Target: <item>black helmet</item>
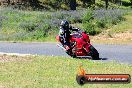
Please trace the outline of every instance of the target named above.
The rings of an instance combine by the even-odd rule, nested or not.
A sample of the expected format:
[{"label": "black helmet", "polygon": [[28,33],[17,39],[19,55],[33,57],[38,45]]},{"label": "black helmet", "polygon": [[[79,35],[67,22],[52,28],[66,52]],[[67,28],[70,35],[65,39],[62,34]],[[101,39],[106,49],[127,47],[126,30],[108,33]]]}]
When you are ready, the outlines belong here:
[{"label": "black helmet", "polygon": [[68,29],[69,27],[69,22],[65,20],[62,20],[60,26],[65,29]]}]

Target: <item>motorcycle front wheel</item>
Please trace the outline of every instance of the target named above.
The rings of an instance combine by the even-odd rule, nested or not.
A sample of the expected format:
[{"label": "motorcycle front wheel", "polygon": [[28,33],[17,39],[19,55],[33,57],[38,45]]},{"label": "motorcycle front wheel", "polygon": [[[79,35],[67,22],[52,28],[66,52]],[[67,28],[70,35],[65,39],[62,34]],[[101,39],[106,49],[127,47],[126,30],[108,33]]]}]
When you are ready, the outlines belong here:
[{"label": "motorcycle front wheel", "polygon": [[99,54],[97,50],[92,46],[90,46],[90,55],[93,59],[94,60],[99,60],[100,58],[99,59]]}]

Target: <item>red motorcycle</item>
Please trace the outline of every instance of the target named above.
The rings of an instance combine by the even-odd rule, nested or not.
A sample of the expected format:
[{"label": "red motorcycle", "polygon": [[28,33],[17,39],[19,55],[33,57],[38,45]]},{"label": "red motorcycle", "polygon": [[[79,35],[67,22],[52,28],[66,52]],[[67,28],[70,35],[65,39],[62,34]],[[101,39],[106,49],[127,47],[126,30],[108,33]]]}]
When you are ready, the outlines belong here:
[{"label": "red motorcycle", "polygon": [[[92,58],[92,59],[97,60],[99,59],[99,54],[97,50],[90,44],[90,40],[88,35],[84,32],[78,33],[80,32],[76,32],[71,34],[70,43],[70,50],[68,46],[64,46],[61,44],[61,45],[59,44],[57,44],[57,46],[62,48],[62,49],[66,51],[66,53],[72,57],[84,58],[82,57],[87,58],[93,57]],[[57,40],[61,43],[60,41],[60,38],[58,34],[56,37],[56,41]]]}]

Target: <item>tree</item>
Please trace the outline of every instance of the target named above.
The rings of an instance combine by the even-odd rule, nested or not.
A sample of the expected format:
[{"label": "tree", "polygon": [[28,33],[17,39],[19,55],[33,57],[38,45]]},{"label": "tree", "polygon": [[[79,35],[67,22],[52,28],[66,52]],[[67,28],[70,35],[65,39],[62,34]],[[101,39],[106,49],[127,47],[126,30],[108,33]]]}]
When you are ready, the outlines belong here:
[{"label": "tree", "polygon": [[29,0],[30,5],[36,7],[39,5],[39,1],[37,0]]},{"label": "tree", "polygon": [[95,5],[95,0],[79,0],[83,3],[83,7],[91,7],[94,3]]},{"label": "tree", "polygon": [[24,4],[25,5],[33,7],[31,8],[35,10],[36,9],[41,9],[45,8],[41,5],[39,0],[22,0]]},{"label": "tree", "polygon": [[10,0],[7,0],[8,5],[10,5]]},{"label": "tree", "polygon": [[107,9],[109,4],[108,3],[109,0],[105,0],[106,8]]},{"label": "tree", "polygon": [[132,0],[130,0],[131,4],[132,7]]},{"label": "tree", "polygon": [[70,0],[70,10],[76,10],[76,0]]}]

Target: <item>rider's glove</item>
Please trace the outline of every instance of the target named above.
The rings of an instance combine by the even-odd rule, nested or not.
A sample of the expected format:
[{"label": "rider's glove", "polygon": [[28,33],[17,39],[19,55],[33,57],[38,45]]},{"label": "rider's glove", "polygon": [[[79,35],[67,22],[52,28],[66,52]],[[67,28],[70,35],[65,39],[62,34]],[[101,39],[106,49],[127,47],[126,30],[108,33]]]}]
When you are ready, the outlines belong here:
[{"label": "rider's glove", "polygon": [[66,51],[70,49],[70,47],[66,45],[64,45],[64,46],[66,50]]}]

